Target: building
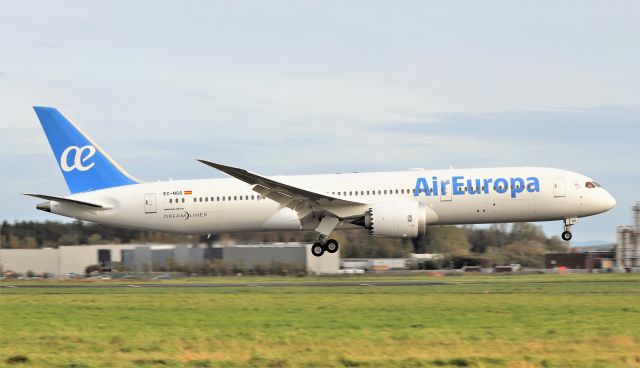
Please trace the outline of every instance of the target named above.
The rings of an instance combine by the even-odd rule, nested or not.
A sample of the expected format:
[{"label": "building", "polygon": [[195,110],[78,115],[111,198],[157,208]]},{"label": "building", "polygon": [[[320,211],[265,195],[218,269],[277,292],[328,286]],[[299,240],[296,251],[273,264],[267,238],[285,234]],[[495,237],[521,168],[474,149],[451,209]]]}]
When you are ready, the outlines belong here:
[{"label": "building", "polygon": [[160,271],[170,262],[181,264],[198,264],[207,261],[219,260],[229,265],[240,265],[244,269],[250,270],[258,266],[268,266],[275,263],[286,264],[298,264],[312,274],[334,274],[339,272],[339,252],[334,254],[326,253],[321,257],[314,257],[310,251],[311,244],[296,243],[242,245],[208,248],[169,244],[119,244],[97,245],[62,246],[56,249],[0,249],[0,272],[11,271],[25,275],[29,271],[39,274],[50,274],[56,276],[63,276],[69,274],[84,274],[87,266],[99,264],[104,272],[110,272],[116,264],[127,270],[138,272]]},{"label": "building", "polygon": [[274,243],[270,244],[260,244],[228,246],[219,248],[221,252],[220,259],[229,264],[241,264],[247,268],[252,268],[258,265],[267,265],[273,263],[280,263],[299,264],[306,265],[307,272],[315,274],[335,274],[339,273],[339,265],[340,263],[339,252],[333,254],[326,252],[320,257],[313,256],[310,249],[312,244],[298,243]]},{"label": "building", "polygon": [[61,246],[56,249],[52,248],[38,249],[0,249],[0,268],[2,272],[11,271],[22,274],[26,273],[29,271],[39,274],[45,273],[60,276],[72,273],[80,274],[84,274],[86,266],[100,264],[105,271],[110,271],[112,262],[122,262],[122,250],[131,249],[142,245],[132,244],[109,244],[103,245]]},{"label": "building", "polygon": [[564,267],[570,269],[585,269],[589,270],[594,269],[608,269],[613,267],[615,253],[613,249],[609,250],[597,250],[577,252],[551,252],[545,254],[545,268],[550,269]]},{"label": "building", "polygon": [[618,226],[617,231],[616,259],[615,266],[620,269],[625,269],[640,268],[640,202],[637,202],[635,206],[632,207],[634,222],[634,226]]}]

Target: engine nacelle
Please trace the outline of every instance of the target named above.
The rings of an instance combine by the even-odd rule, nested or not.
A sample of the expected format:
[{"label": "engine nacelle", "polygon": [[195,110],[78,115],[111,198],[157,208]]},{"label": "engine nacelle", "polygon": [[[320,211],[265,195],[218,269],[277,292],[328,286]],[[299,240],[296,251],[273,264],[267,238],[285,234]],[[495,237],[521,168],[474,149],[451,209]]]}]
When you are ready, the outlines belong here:
[{"label": "engine nacelle", "polygon": [[365,228],[369,230],[370,234],[374,236],[404,238],[404,237],[415,238],[426,233],[427,215],[428,211],[433,212],[433,211],[420,205],[418,202],[410,201],[402,201],[374,204],[366,213],[364,219]]}]

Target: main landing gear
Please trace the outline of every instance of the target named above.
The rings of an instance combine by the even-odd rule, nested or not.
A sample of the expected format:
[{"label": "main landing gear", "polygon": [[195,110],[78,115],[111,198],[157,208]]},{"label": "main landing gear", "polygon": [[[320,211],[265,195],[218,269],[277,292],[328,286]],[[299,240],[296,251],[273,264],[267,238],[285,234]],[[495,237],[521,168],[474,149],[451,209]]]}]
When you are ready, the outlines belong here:
[{"label": "main landing gear", "polygon": [[313,244],[311,248],[311,251],[314,256],[319,257],[323,255],[325,251],[329,253],[336,253],[340,247],[338,243],[335,239],[331,239],[325,240],[322,236],[319,241]]},{"label": "main landing gear", "polygon": [[313,244],[311,248],[311,252],[314,256],[318,257],[322,256],[325,252],[332,253],[336,253],[339,248],[338,242],[334,239],[327,239],[333,230],[337,227],[340,222],[338,218],[331,216],[325,216],[321,218],[321,219],[315,231],[319,236],[319,240]]},{"label": "main landing gear", "polygon": [[564,220],[564,231],[563,231],[561,236],[564,241],[570,241],[572,238],[572,234],[570,230],[571,226],[572,226],[577,223],[577,218],[569,218]]}]

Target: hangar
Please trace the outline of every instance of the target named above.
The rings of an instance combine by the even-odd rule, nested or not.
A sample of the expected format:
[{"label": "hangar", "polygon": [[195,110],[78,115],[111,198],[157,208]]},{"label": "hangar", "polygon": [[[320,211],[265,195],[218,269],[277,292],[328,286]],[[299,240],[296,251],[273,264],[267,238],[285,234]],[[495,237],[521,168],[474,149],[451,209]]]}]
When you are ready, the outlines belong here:
[{"label": "hangar", "polygon": [[339,272],[339,252],[321,257],[313,257],[310,251],[311,244],[301,243],[270,243],[268,244],[250,244],[208,248],[203,246],[192,247],[180,244],[118,244],[63,246],[56,248],[34,249],[0,249],[0,269],[3,273],[9,271],[24,274],[31,271],[37,274],[48,274],[60,277],[71,273],[84,274],[87,266],[100,265],[105,272],[110,272],[116,264],[122,269],[134,272],[147,272],[162,271],[169,262],[180,264],[200,264],[206,261],[221,261],[229,265],[235,265],[247,270],[253,269],[259,266],[267,266],[274,263],[295,264],[301,266],[311,274],[334,274]]}]

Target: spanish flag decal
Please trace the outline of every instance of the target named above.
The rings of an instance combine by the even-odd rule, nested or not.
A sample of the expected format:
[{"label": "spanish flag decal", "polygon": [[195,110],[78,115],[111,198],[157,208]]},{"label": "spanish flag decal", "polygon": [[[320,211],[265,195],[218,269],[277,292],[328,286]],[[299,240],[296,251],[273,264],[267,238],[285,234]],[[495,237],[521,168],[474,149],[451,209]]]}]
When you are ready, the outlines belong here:
[{"label": "spanish flag decal", "polygon": [[192,191],[190,190],[185,190],[184,193],[184,195],[192,195]]}]

